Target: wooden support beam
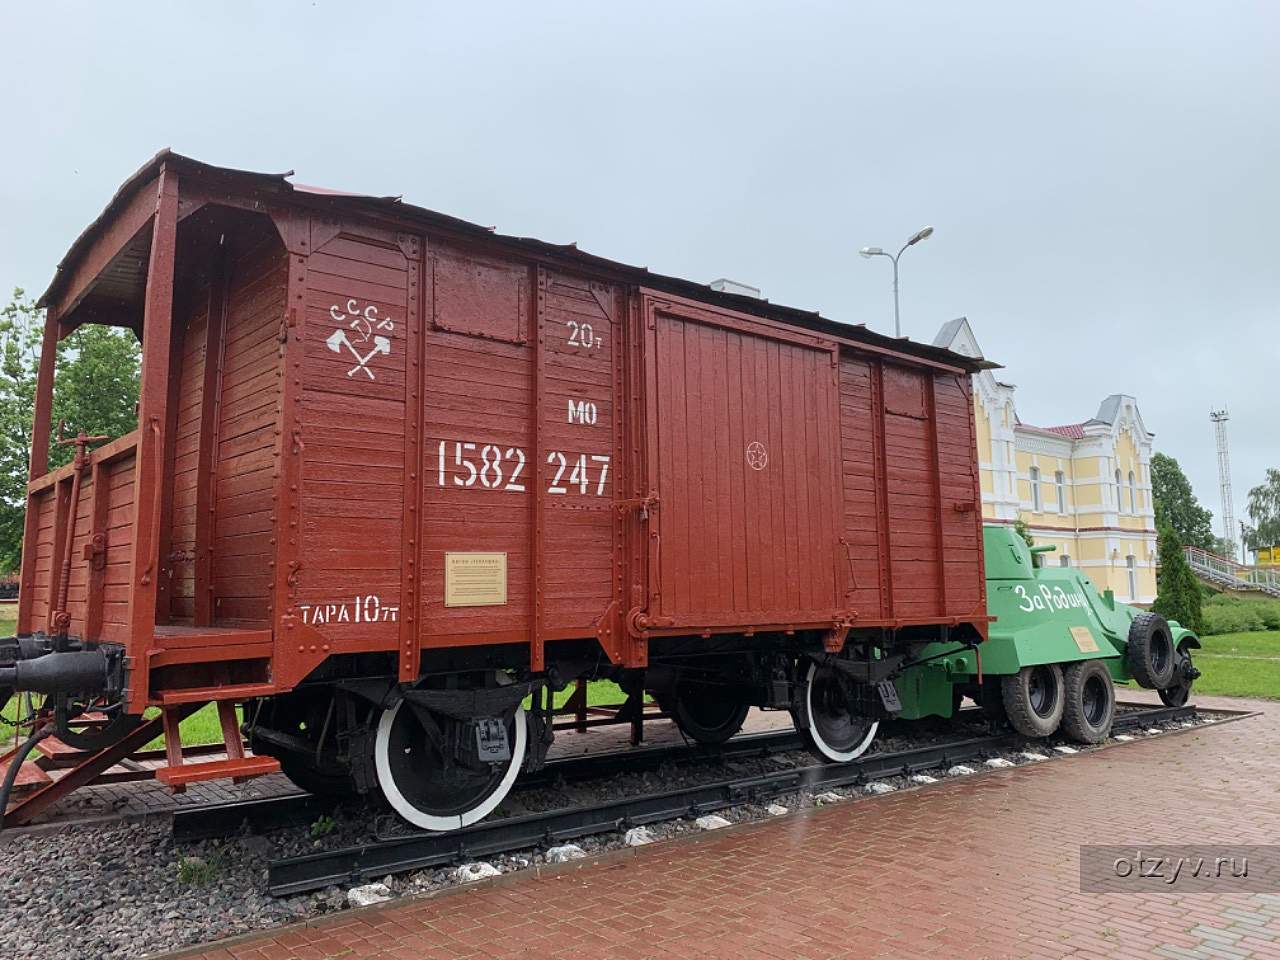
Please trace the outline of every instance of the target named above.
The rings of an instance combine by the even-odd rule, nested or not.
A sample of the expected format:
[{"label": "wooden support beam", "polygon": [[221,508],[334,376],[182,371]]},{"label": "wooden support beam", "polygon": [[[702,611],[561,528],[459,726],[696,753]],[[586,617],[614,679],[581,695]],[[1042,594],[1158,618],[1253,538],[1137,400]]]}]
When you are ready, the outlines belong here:
[{"label": "wooden support beam", "polygon": [[178,188],[177,174],[166,164],[159,176],[145,300],[139,422],[140,435],[135,477],[128,652],[132,667],[127,693],[126,710],[141,713],[147,703],[149,677],[147,652],[154,637],[157,600],[157,580],[160,574],[159,537],[163,492],[163,455],[166,441],[170,351],[172,331]]}]

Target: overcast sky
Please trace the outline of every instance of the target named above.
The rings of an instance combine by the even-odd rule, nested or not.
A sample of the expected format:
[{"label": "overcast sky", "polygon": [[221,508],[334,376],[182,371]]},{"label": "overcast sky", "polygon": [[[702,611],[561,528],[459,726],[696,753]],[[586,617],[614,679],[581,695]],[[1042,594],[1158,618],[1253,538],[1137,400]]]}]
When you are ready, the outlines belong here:
[{"label": "overcast sky", "polygon": [[63,4],[45,0],[0,11],[6,54],[0,77],[0,112],[8,132],[0,161],[0,289],[43,290],[63,252],[126,177],[163,146],[218,164],[265,171],[296,170],[298,182],[404,197],[457,216],[700,281],[725,276],[759,286],[769,299],[892,332],[890,263],[856,256],[861,245],[894,246],[927,223],[937,234],[902,257],[903,332],[928,342],[948,318],[968,316],[987,355],[1006,366],[1023,420],[1044,426],[1084,420],[1114,391],[1135,394],[1158,449],[1178,457],[1204,505],[1220,515],[1210,406],[1227,406],[1238,517],[1247,492],[1280,457],[1280,3],[664,3],[622,3],[190,4]]}]

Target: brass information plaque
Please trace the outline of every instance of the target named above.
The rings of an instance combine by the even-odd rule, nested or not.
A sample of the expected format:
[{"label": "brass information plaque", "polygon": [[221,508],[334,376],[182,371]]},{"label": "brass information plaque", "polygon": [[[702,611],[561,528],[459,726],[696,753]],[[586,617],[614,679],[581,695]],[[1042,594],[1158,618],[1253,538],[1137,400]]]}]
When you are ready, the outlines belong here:
[{"label": "brass information plaque", "polygon": [[445,552],[445,607],[503,605],[507,604],[507,554],[480,552],[455,553]]},{"label": "brass information plaque", "polygon": [[1099,648],[1094,638],[1090,629],[1086,626],[1070,627],[1070,632],[1080,652],[1084,653],[1093,652],[1098,652]]}]

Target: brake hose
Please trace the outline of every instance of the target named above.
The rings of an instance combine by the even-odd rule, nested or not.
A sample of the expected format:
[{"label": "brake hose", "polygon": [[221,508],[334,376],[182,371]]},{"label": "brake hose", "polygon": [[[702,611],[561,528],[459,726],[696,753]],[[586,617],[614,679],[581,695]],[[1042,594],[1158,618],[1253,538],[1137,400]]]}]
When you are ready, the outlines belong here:
[{"label": "brake hose", "polygon": [[3,782],[0,786],[0,833],[4,828],[3,814],[7,809],[10,796],[19,772],[27,757],[39,742],[51,733],[53,728],[51,723],[47,722],[34,731],[30,737],[20,746],[13,756]]}]

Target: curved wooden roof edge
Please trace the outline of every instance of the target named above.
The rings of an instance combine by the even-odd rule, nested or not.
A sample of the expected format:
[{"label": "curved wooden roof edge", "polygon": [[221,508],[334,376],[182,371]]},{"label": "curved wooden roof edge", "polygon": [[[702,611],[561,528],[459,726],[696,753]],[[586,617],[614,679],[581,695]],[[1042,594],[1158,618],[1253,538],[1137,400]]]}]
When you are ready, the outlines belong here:
[{"label": "curved wooden roof edge", "polygon": [[622,263],[579,250],[576,244],[558,245],[531,238],[502,235],[494,229],[404,202],[398,197],[375,197],[291,184],[292,171],[274,174],[216,166],[176,153],[167,147],[156,154],[121,185],[101,214],[82,231],[59,263],[50,284],[37,303],[43,307],[56,297],[71,271],[94,239],[111,223],[113,217],[143,185],[154,180],[163,166],[170,165],[182,172],[216,180],[232,178],[246,187],[277,192],[284,201],[318,204],[350,214],[401,220],[471,236],[524,253],[613,274],[634,284],[777,321],[872,348],[913,356],[969,372],[1000,368],[999,364],[983,358],[973,358],[930,344],[879,334],[862,325],[842,323],[809,311],[742,295],[716,291],[706,284],[653,272],[646,268]]}]

